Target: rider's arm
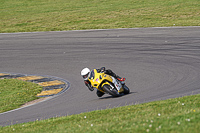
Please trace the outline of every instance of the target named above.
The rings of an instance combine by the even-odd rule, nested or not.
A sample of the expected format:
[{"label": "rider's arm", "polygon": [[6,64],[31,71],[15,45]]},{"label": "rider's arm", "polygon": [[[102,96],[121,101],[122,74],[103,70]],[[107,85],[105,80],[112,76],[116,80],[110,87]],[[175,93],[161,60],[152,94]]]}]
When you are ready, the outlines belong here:
[{"label": "rider's arm", "polygon": [[90,82],[86,80],[87,81],[84,81],[86,86],[87,86],[90,91],[93,91],[94,89],[91,85],[91,83]]},{"label": "rider's arm", "polygon": [[100,69],[96,69],[98,73],[103,73],[105,71],[105,67],[101,67]]}]

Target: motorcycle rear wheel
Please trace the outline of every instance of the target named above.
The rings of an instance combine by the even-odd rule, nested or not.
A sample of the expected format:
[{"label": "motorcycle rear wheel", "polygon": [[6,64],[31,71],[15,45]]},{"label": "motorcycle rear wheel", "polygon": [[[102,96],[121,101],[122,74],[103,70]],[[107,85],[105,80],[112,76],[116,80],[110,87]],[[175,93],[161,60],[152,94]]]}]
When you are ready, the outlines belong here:
[{"label": "motorcycle rear wheel", "polygon": [[119,92],[114,88],[113,90],[109,85],[105,84],[103,87],[104,91],[115,97],[116,97],[120,96]]},{"label": "motorcycle rear wheel", "polygon": [[124,90],[124,94],[129,94],[130,93],[130,89],[125,85],[123,86]]}]

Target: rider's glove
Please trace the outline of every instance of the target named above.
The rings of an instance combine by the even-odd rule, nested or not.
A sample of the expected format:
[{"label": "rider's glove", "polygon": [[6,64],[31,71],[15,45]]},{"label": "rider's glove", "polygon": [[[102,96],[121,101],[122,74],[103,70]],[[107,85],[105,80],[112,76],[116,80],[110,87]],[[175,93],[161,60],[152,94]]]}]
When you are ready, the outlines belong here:
[{"label": "rider's glove", "polygon": [[94,88],[88,85],[88,89],[91,91],[94,91]]},{"label": "rider's glove", "polygon": [[88,81],[84,81],[86,86],[87,86],[90,91],[93,91],[94,89]]}]

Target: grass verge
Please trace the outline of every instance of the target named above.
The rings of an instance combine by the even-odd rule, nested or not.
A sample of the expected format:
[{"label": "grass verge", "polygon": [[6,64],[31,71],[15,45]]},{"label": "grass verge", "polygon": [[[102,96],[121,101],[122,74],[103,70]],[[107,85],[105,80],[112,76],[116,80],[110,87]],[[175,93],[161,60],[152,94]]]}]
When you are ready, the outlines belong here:
[{"label": "grass verge", "polygon": [[55,0],[19,0],[21,1],[13,0],[1,0],[0,3],[0,33],[11,32],[22,32],[45,31],[54,31],[73,30],[96,29],[104,29],[123,28],[146,27],[152,27],[175,26],[200,26],[200,0]]},{"label": "grass verge", "polygon": [[0,79],[0,113],[14,109],[18,108],[22,105],[28,102],[34,100],[39,98],[35,96],[42,91],[42,87],[36,84],[31,82],[27,82],[15,79]]},{"label": "grass verge", "polygon": [[103,132],[101,133],[110,132],[154,132],[179,133],[187,133],[189,132],[198,133],[200,129],[200,95],[196,95],[192,96],[188,96],[180,98],[166,100],[147,103],[116,108],[103,110],[94,111],[86,113],[82,113],[77,115],[73,115],[65,117],[53,118],[45,120],[38,121],[21,124],[14,125],[5,127],[0,127],[0,132],[4,132],[8,133],[13,132],[24,132],[22,133],[31,132],[46,132],[50,133],[79,132]]}]

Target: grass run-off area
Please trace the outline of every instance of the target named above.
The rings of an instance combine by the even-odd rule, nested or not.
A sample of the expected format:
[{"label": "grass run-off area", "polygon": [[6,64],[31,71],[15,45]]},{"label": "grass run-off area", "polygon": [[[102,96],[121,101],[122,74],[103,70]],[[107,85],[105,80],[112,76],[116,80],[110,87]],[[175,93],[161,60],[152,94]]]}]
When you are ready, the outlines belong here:
[{"label": "grass run-off area", "polygon": [[53,118],[45,120],[31,122],[8,126],[4,127],[0,127],[0,133],[10,133],[14,132],[21,133],[28,133],[32,132],[41,133],[69,133],[78,132],[76,133],[85,132],[92,132],[102,132],[100,133],[110,132],[114,133],[118,132],[123,133],[127,132],[136,133],[140,132],[143,133],[148,132],[181,133],[198,133],[200,129],[200,95],[193,95],[174,99],[170,99],[162,101],[158,101],[136,105],[132,105],[104,110],[100,110],[78,114],[79,115],[72,115],[64,117]]},{"label": "grass run-off area", "polygon": [[15,79],[0,79],[0,113],[14,109],[18,108],[22,105],[28,102],[39,98],[37,97],[35,96],[42,91],[42,86],[40,86],[36,84],[31,82],[27,82]]},{"label": "grass run-off area", "polygon": [[200,26],[200,0],[0,0],[0,33],[11,32],[22,32],[45,31],[54,31],[73,30],[96,29],[103,29],[124,28],[147,27],[157,27],[180,26]]}]

